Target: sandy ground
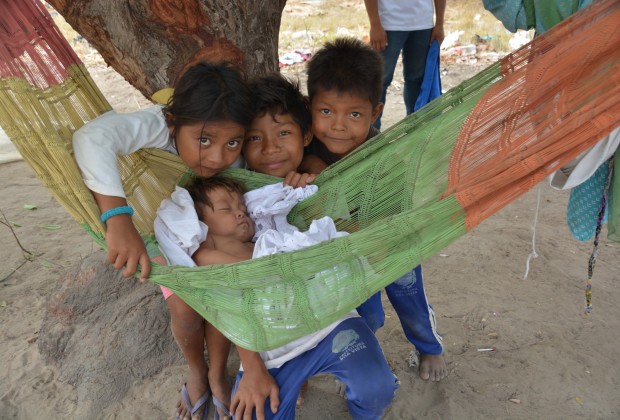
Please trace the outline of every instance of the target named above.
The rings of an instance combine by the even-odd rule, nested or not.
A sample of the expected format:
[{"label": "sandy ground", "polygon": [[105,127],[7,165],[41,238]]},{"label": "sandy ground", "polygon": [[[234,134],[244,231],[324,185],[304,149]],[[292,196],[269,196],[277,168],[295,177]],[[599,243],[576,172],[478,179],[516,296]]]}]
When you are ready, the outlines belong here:
[{"label": "sandy ground", "polygon": [[[436,311],[440,331],[443,335],[449,377],[438,384],[422,381],[406,361],[411,349],[388,302],[385,306],[388,320],[377,336],[402,385],[385,419],[446,418],[465,419],[478,418],[620,418],[618,349],[620,345],[620,290],[616,283],[620,277],[620,244],[602,240],[594,278],[594,311],[588,316],[583,315],[585,278],[592,243],[580,243],[570,237],[564,220],[568,194],[552,190],[543,183],[424,263],[426,292]],[[21,226],[13,228],[22,246],[36,255],[33,261],[26,261],[11,231],[0,224],[0,367],[0,418],[34,419],[39,418],[77,418],[77,390],[59,379],[60,371],[44,362],[36,345],[47,299],[67,276],[68,269],[90,253],[102,252],[45,190],[24,161],[0,164],[0,208],[8,220]],[[186,369],[181,363],[133,385],[125,397],[103,411],[99,418],[121,419],[170,418]],[[349,418],[345,403],[336,395],[332,378],[325,376],[312,378],[306,404],[298,412],[298,419],[334,419]],[[138,96],[128,95],[125,82],[102,65],[90,69],[109,101],[122,110],[136,109],[148,103]],[[443,80],[446,87],[481,69],[485,65],[447,67]],[[398,89],[393,89],[388,98],[385,126],[402,118],[403,108]],[[536,234],[537,259],[532,260],[528,279],[522,279],[532,247],[531,227],[539,193],[541,197]],[[232,375],[238,364],[234,356],[228,365]],[[37,210],[25,210],[24,204],[36,204]],[[57,225],[61,228],[49,231],[43,225]],[[480,352],[485,348],[496,348],[495,352]]]}]

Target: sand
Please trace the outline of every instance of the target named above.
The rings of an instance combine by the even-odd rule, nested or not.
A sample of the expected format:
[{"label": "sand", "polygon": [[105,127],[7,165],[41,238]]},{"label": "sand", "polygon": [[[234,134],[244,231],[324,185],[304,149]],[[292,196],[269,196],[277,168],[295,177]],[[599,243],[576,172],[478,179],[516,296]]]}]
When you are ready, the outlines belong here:
[{"label": "sand", "polygon": [[[406,361],[411,349],[388,301],[385,305],[388,319],[377,335],[387,357],[402,382],[393,404],[386,414],[385,419],[443,418],[620,418],[619,380],[620,366],[616,359],[620,345],[620,290],[616,282],[620,279],[620,245],[602,238],[593,283],[594,311],[584,316],[584,287],[592,244],[572,240],[564,220],[568,193],[553,191],[544,182],[424,263],[426,292],[436,312],[439,328],[443,336],[449,377],[437,384],[422,381]],[[11,230],[0,224],[0,332],[0,418],[32,419],[37,418],[77,418],[81,408],[77,405],[79,390],[59,379],[61,372],[43,361],[37,343],[47,301],[65,279],[69,270],[87,256],[101,251],[45,190],[25,162],[19,161],[0,165],[0,208],[8,220],[20,226],[13,227],[20,244],[36,256],[30,261],[25,260]],[[171,417],[186,368],[180,363],[133,384],[125,396],[104,409],[96,418],[133,419]],[[331,376],[313,377],[305,405],[298,412],[298,419],[334,419],[349,418],[345,402],[337,396]],[[90,69],[107,97],[121,110],[135,109],[148,104],[142,97],[127,95],[126,82],[101,64]],[[388,99],[385,126],[400,119],[403,112],[398,90],[392,90]],[[531,226],[539,206],[535,240],[538,257],[531,261],[528,279],[523,278],[533,241]],[[463,65],[448,68],[443,80],[463,78]],[[234,374],[238,358],[230,357],[229,371]],[[37,210],[25,210],[24,204],[36,204]],[[57,230],[47,230],[44,225],[59,225]],[[483,66],[464,71],[473,74]],[[478,351],[492,347],[496,351]]]}]

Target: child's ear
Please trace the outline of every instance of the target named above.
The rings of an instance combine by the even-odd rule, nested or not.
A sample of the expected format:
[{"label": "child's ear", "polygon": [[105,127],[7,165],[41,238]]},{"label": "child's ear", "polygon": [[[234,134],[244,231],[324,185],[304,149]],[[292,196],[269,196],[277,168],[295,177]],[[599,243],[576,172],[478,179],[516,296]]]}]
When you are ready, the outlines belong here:
[{"label": "child's ear", "polygon": [[[165,121],[169,129],[170,130],[173,130],[175,120],[172,114],[168,112],[164,112]],[[171,133],[171,135],[175,134],[171,131],[170,135]]]},{"label": "child's ear", "polygon": [[374,123],[381,113],[383,111],[384,105],[383,103],[379,103],[373,108],[373,112],[371,124],[375,124]]},{"label": "child's ear", "polygon": [[313,134],[311,129],[309,128],[306,132],[303,137],[303,146],[305,147],[309,145],[313,137]]}]

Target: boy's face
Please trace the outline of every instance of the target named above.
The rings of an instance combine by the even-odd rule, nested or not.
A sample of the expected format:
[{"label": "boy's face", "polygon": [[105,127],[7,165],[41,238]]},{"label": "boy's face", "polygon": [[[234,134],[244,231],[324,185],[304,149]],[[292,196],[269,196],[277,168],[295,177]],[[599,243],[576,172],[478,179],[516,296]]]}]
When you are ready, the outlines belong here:
[{"label": "boy's face", "polygon": [[311,100],[312,130],[315,137],[324,144],[330,152],[340,157],[344,157],[366,141],[371,126],[382,110],[384,104],[379,104],[373,108],[369,99],[350,93],[341,93],[334,90],[327,90],[319,89]]},{"label": "boy's face", "polygon": [[304,137],[300,127],[291,114],[278,114],[274,116],[267,112],[254,118],[249,129],[246,133],[243,152],[248,168],[255,171],[279,177],[284,177],[291,171],[296,171],[301,163],[303,156],[304,147],[308,145],[312,136],[309,130]]},{"label": "boy's face", "polygon": [[244,135],[244,127],[237,123],[226,121],[218,121],[216,122],[199,122],[181,126],[177,129],[170,127],[170,133],[175,139],[175,143],[179,156],[187,166],[200,176],[210,177],[231,166],[238,157],[241,151]]},{"label": "boy's face", "polygon": [[204,204],[202,209],[203,217],[203,222],[208,225],[208,235],[237,239],[241,242],[249,242],[253,237],[255,228],[252,220],[248,215],[243,196],[236,192],[231,192],[224,188],[216,188],[209,193],[209,198],[214,208]]}]

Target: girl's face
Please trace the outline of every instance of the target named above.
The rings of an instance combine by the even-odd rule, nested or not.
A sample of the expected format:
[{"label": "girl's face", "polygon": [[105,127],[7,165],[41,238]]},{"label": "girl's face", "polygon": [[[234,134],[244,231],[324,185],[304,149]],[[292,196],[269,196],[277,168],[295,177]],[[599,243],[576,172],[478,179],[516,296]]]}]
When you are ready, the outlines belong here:
[{"label": "girl's face", "polygon": [[245,130],[243,126],[237,123],[229,121],[214,121],[212,122],[200,122],[170,128],[171,135],[175,137],[176,146],[179,156],[188,167],[199,176],[210,177],[231,166],[239,156],[242,147]]},{"label": "girl's face", "polygon": [[311,139],[310,130],[304,137],[300,126],[296,122],[291,114],[278,114],[274,117],[269,112],[254,118],[249,130],[246,132],[243,152],[248,168],[255,171],[279,177],[285,177],[291,171],[296,171],[301,163],[303,156],[304,147],[308,145]]}]

